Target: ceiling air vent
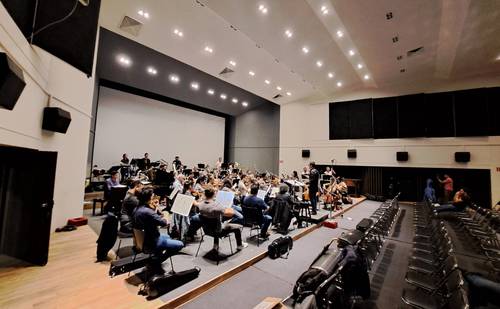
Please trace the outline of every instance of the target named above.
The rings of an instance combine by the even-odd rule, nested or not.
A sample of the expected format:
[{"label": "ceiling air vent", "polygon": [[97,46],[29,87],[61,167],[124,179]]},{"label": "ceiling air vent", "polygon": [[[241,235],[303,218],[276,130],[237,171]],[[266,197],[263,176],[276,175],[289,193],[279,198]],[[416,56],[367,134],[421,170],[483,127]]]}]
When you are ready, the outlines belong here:
[{"label": "ceiling air vent", "polygon": [[423,52],[424,48],[425,47],[421,46],[420,47],[407,51],[407,57],[409,57],[417,55]]},{"label": "ceiling air vent", "polygon": [[139,21],[129,16],[124,16],[119,26],[120,29],[134,36],[138,36],[143,24]]},{"label": "ceiling air vent", "polygon": [[225,67],[219,74],[220,76],[225,77],[230,77],[235,71],[227,67]]},{"label": "ceiling air vent", "polygon": [[274,96],[273,95],[273,99],[278,99],[284,96],[280,95],[282,94],[278,94]]}]

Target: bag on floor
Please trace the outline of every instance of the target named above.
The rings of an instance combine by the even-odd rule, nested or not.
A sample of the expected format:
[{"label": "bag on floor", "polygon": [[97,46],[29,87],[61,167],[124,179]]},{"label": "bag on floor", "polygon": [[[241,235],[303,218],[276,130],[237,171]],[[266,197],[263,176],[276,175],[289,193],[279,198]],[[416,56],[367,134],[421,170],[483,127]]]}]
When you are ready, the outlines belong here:
[{"label": "bag on floor", "polygon": [[345,204],[352,204],[353,202],[351,198],[352,197],[347,196],[343,196],[345,197],[342,197],[342,203]]},{"label": "bag on floor", "polygon": [[97,240],[97,253],[96,251],[97,258],[97,262],[103,261],[107,259],[107,254],[113,247],[115,243],[117,238],[118,228],[118,219],[113,213],[108,213],[105,219],[102,224],[101,231]]},{"label": "bag on floor", "polygon": [[293,247],[293,239],[289,236],[284,236],[274,240],[268,247],[268,256],[272,259],[276,259],[282,256],[290,251]]},{"label": "bag on floor", "polygon": [[199,276],[201,269],[197,267],[183,271],[159,275],[153,277],[145,284],[144,291],[149,299],[156,298],[177,288],[195,279]]},{"label": "bag on floor", "polygon": [[373,224],[373,220],[368,218],[364,218],[357,224],[356,229],[362,232],[366,232],[369,228],[371,228]]}]

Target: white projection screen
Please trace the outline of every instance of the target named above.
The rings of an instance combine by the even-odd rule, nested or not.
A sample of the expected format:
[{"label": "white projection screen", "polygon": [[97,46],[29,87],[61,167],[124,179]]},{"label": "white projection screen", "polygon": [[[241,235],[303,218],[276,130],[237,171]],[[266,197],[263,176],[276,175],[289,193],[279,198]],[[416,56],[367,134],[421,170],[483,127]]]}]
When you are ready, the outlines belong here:
[{"label": "white projection screen", "polygon": [[175,155],[179,155],[184,165],[191,167],[199,163],[205,163],[213,166],[219,157],[223,157],[224,149],[225,118],[147,98],[104,87],[100,87],[95,134],[93,164],[100,168],[107,169],[114,165],[118,165],[123,153],[127,153],[129,158],[142,158],[145,152],[148,152],[152,162],[163,158],[170,164],[173,160]]}]

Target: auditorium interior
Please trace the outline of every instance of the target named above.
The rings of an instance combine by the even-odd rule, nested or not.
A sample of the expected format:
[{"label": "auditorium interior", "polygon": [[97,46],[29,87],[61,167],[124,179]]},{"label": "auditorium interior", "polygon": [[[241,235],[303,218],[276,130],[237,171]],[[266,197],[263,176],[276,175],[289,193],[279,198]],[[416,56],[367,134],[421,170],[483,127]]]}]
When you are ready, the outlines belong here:
[{"label": "auditorium interior", "polygon": [[500,308],[500,0],[85,0],[0,0],[0,308],[232,308],[285,309]]}]

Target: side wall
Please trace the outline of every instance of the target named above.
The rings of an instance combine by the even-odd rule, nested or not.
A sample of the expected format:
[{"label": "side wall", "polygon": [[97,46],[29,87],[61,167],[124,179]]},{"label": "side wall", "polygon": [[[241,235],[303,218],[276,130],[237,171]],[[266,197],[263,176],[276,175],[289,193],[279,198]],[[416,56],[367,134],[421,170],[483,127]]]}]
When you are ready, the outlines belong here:
[{"label": "side wall", "polygon": [[[93,80],[74,68],[40,49],[29,45],[1,3],[0,4],[0,51],[5,52],[23,69],[26,86],[15,107],[12,111],[0,109],[0,144],[50,151],[58,151],[54,199],[55,203],[52,219],[52,229],[65,224],[68,218],[82,216],[86,160],[90,125],[93,85]],[[71,113],[72,121],[66,134],[45,132],[41,129],[42,125],[43,110],[45,106],[61,107]]]},{"label": "side wall", "polygon": [[[294,170],[299,170],[310,161],[314,161],[319,164],[330,164],[331,160],[335,159],[337,165],[385,166],[457,168],[468,168],[491,169],[492,202],[496,203],[500,198],[500,170],[496,170],[500,165],[500,137],[454,138],[429,138],[393,139],[329,140],[329,102],[317,102],[315,103],[292,103],[281,106],[280,119],[280,173],[290,173]],[[500,80],[485,82],[463,83],[458,87],[442,87],[434,91],[442,91],[473,88],[484,86],[499,86]],[[459,164],[454,161],[454,155],[456,151],[471,151],[471,161],[467,164]],[[365,92],[357,95],[352,94],[336,100],[340,101],[383,96],[387,94]],[[396,151],[409,151],[410,158],[408,162],[396,162]],[[357,149],[357,158],[353,160],[347,159],[347,149]],[[301,149],[311,149],[311,155],[310,159],[302,159],[301,154]]]},{"label": "side wall", "polygon": [[259,171],[268,171],[274,173],[278,172],[280,128],[280,108],[278,105],[264,104],[241,115],[231,118],[229,145],[229,161],[234,161],[240,163],[244,168],[255,169]]}]

